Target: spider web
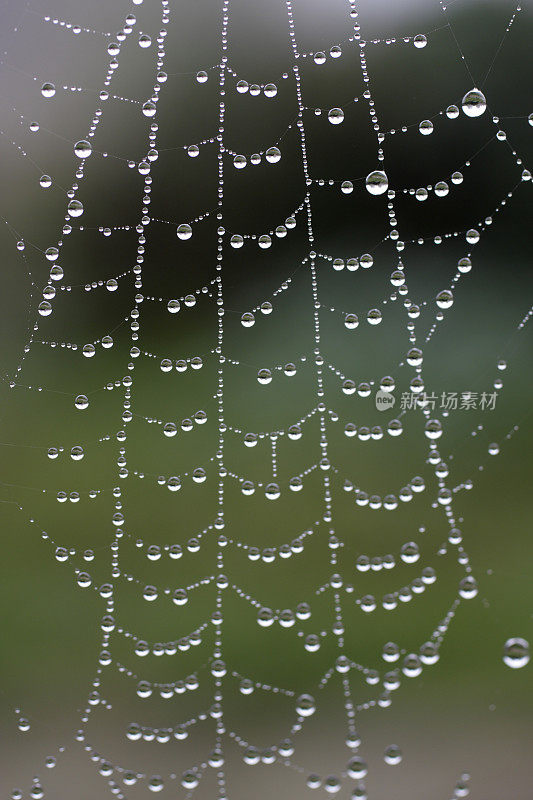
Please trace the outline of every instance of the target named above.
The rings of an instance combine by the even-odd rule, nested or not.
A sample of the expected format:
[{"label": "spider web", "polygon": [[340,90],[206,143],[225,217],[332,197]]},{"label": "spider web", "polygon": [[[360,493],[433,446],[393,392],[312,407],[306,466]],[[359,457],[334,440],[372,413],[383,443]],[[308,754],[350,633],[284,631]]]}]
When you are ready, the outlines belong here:
[{"label": "spider web", "polygon": [[[252,53],[231,50],[251,9],[223,0],[219,9],[189,9],[206,38],[195,44],[195,71],[180,70],[185,8],[140,1],[125,13],[114,34],[24,7],[10,24],[15,36],[3,64],[9,93],[3,142],[52,198],[40,207],[30,235],[7,214],[4,220],[21,265],[27,270],[27,336],[20,361],[4,379],[29,430],[4,484],[5,503],[13,505],[76,584],[93,616],[93,676],[73,735],[45,763],[54,768],[77,745],[118,799],[156,792],[223,798],[249,793],[250,770],[266,769],[256,786],[268,796],[278,780],[292,797],[309,790],[355,798],[373,797],[364,718],[389,708],[441,659],[451,627],[478,593],[478,575],[467,551],[456,498],[473,487],[472,479],[452,480],[448,463],[468,436],[481,437],[485,419],[500,400],[505,347],[479,377],[466,376],[433,345],[460,306],[459,342],[469,329],[469,281],[480,249],[531,182],[527,161],[512,142],[528,127],[527,113],[497,115],[487,88],[507,42],[521,24],[521,6],[509,5],[480,72],[473,69],[452,16],[454,4],[436,3],[425,31],[377,37],[368,3],[341,3],[345,36],[305,50],[303,37],[320,38],[312,11],[288,0],[281,6],[284,46],[260,43]],[[444,44],[458,90],[417,99],[418,119],[389,82],[390,95],[379,98],[382,50],[409,52],[411,79],[422,69],[415,62]],[[82,69],[105,58],[104,78],[97,89],[23,71],[10,59],[22,34],[72,39]],[[455,125],[458,131],[446,169],[434,148],[406,166],[405,142],[433,142]],[[491,160],[503,166],[470,206],[452,201],[463,186],[480,180]],[[532,312],[514,307],[515,321],[501,320],[514,348]],[[380,738],[380,756],[390,768],[402,762],[402,747]],[[38,774],[27,795],[15,788],[12,799],[46,797],[48,775]],[[340,744],[314,753],[321,724]],[[527,663],[527,642],[520,642],[506,660]],[[285,71],[266,81],[253,74],[271,74],[281,52]],[[453,794],[468,794],[468,774],[461,775]],[[59,44],[57,58],[67,74],[70,55]],[[16,707],[21,732],[31,729],[23,708]],[[24,219],[25,186],[12,217]],[[70,604],[72,579],[62,586],[62,604]],[[491,440],[483,452],[496,456],[502,446]],[[515,424],[497,439],[507,443],[519,428]],[[28,100],[17,83],[33,89]]]}]

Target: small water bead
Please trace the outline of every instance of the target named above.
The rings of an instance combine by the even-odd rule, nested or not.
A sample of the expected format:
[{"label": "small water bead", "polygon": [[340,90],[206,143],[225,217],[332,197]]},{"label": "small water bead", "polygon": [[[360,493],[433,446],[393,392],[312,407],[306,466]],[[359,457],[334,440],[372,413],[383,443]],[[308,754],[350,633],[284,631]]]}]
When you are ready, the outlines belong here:
[{"label": "small water bead", "polygon": [[428,190],[423,187],[420,188],[415,191],[415,196],[417,200],[421,201],[425,201],[428,197]]},{"label": "small water bead", "polygon": [[78,158],[83,159],[87,158],[91,155],[92,151],[92,145],[86,140],[80,140],[75,144],[74,149],[75,154]]},{"label": "small water bead", "polygon": [[341,124],[344,120],[344,111],[340,108],[331,108],[328,113],[328,119],[331,124],[336,125]]},{"label": "small water bead", "polygon": [[443,181],[438,181],[435,185],[434,189],[435,193],[438,197],[444,197],[448,195],[449,191],[449,187],[447,183]]},{"label": "small water bead", "polygon": [[398,765],[402,760],[402,752],[398,745],[393,744],[387,747],[384,752],[384,760],[386,764],[391,765]]},{"label": "small water bead", "polygon": [[315,64],[320,65],[321,65],[325,63],[326,59],[325,53],[323,51],[319,51],[314,54],[314,55],[313,59]]},{"label": "small water bead", "polygon": [[56,89],[54,84],[47,82],[42,85],[41,89],[41,93],[44,98],[49,99],[55,96],[56,92]]},{"label": "small water bead", "polygon": [[79,394],[75,399],[74,403],[76,408],[80,410],[84,410],[88,408],[89,402],[89,401],[86,395]]},{"label": "small water bead", "polygon": [[388,179],[386,173],[383,171],[377,170],[368,174],[366,178],[366,188],[369,193],[375,196],[383,194],[388,190]]},{"label": "small water bead", "polygon": [[341,191],[345,194],[349,194],[353,192],[353,183],[350,181],[343,181],[341,184]]},{"label": "small water bead", "polygon": [[433,123],[429,120],[423,120],[419,125],[419,132],[423,135],[429,135],[433,132],[434,128]]},{"label": "small water bead", "polygon": [[424,48],[427,44],[427,39],[425,35],[423,34],[419,34],[414,37],[413,42],[414,46],[418,49],[420,49]]},{"label": "small water bead", "polygon": [[197,72],[196,77],[197,82],[201,84],[206,83],[208,79],[208,73],[202,70]]},{"label": "small water bead", "polygon": [[512,637],[505,642],[503,654],[503,660],[506,665],[511,668],[516,669],[525,667],[530,662],[530,649],[528,641],[520,637]]},{"label": "small water bead", "polygon": [[500,451],[499,445],[496,443],[490,443],[488,447],[488,453],[491,455],[498,455]]},{"label": "small water bead", "polygon": [[278,91],[276,85],[272,83],[270,83],[265,85],[264,89],[264,93],[267,98],[272,98],[276,96]]},{"label": "small water bead", "polygon": [[485,111],[487,106],[486,99],[483,93],[476,88],[474,88],[465,94],[462,100],[461,106],[464,113],[469,117],[473,118],[481,116]]},{"label": "small water bead", "polygon": [[236,169],[241,169],[247,166],[247,160],[245,156],[241,155],[238,155],[234,157],[233,163]]},{"label": "small water bead", "polygon": [[145,34],[142,34],[139,38],[138,43],[141,48],[145,49],[149,47],[151,47],[150,46],[152,42],[151,37]]},{"label": "small water bead", "polygon": [[478,230],[474,229],[469,229],[466,234],[466,241],[470,244],[476,244],[480,239],[480,235]]},{"label": "small water bead", "polygon": [[470,257],[464,257],[458,260],[458,271],[462,273],[468,273],[472,267],[472,263]]},{"label": "small water bead", "polygon": [[39,181],[40,186],[43,188],[49,188],[52,184],[52,180],[50,176],[48,175],[42,175]]}]

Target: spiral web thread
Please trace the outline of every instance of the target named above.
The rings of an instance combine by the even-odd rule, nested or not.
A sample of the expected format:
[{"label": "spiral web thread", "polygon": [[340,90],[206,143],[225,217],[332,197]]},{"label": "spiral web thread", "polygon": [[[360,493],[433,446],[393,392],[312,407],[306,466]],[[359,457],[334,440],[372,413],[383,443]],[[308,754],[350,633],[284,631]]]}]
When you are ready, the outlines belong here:
[{"label": "spiral web thread", "polygon": [[[294,62],[284,80],[293,83],[297,101],[297,118],[289,127],[297,132],[306,191],[303,201],[280,227],[260,236],[231,233],[224,228],[224,171],[246,165],[246,158],[228,148],[224,139],[226,93],[241,80],[241,91],[252,90],[227,61],[230,0],[222,0],[219,64],[197,75],[198,84],[217,78],[219,86],[218,136],[184,148],[193,159],[207,145],[217,149],[218,197],[217,207],[184,224],[151,218],[149,207],[153,165],[157,166],[157,103],[165,91],[165,28],[172,13],[168,0],[162,0],[153,96],[141,105],[148,124],[147,156],[136,166],[145,183],[139,222],[129,230],[137,235],[138,257],[133,268],[85,287],[88,291],[115,290],[121,281],[133,280],[136,293],[130,316],[131,340],[127,377],[106,388],[123,388],[122,430],[116,435],[120,446],[118,478],[127,481],[146,478],[143,473],[128,470],[126,431],[134,417],[135,360],[159,358],[140,347],[143,302],[163,301],[171,314],[192,306],[204,295],[216,304],[218,333],[211,355],[218,364],[216,386],[218,443],[209,470],[197,469],[156,479],[174,493],[188,480],[200,483],[215,475],[218,482],[218,509],[215,520],[185,545],[189,555],[201,551],[203,541],[211,535],[219,544],[210,575],[183,588],[158,588],[121,569],[120,552],[132,535],[127,529],[127,512],[120,487],[112,488],[114,532],[109,580],[96,586],[75,548],[65,547],[45,530],[40,531],[58,560],[73,566],[78,585],[95,590],[105,602],[100,655],[89,699],[75,737],[95,764],[114,797],[125,798],[129,786],[147,786],[153,793],[173,785],[191,797],[209,770],[215,771],[218,800],[231,796],[225,774],[228,744],[240,751],[246,763],[281,764],[301,774],[302,787],[321,787],[333,795],[347,786],[354,797],[365,797],[366,766],[355,721],[359,711],[390,704],[399,673],[380,674],[352,659],[345,641],[344,605],[354,588],[337,572],[338,554],[344,543],[336,536],[333,521],[332,483],[342,474],[330,458],[328,427],[340,420],[327,401],[323,375],[330,369],[337,377],[345,394],[374,395],[375,381],[358,386],[324,358],[321,347],[321,320],[323,311],[339,312],[320,302],[319,264],[329,263],[336,270],[372,267],[371,255],[345,261],[317,251],[313,225],[313,191],[337,183],[315,178],[307,154],[305,94],[300,68],[305,59],[319,63],[342,55],[342,47],[333,44],[328,55],[299,52],[292,2],[286,0],[287,21]],[[224,352],[224,250],[258,245],[264,250],[302,224],[307,230],[308,251],[299,265],[307,270],[312,291],[316,406],[286,430],[246,434],[234,421],[226,419],[224,381],[229,369],[242,365]],[[266,629],[276,622],[289,629],[309,618],[311,595],[294,609],[272,609],[225,576],[225,553],[232,548],[241,548],[252,562],[294,558],[304,550],[310,536],[327,532],[332,578],[311,594],[329,594],[335,620],[330,631],[305,636],[306,647],[311,653],[324,638],[334,636],[339,655],[310,694],[277,687],[237,673],[223,658],[224,594],[230,591],[257,610],[259,624]],[[451,606],[417,653],[389,647],[385,659],[393,663],[400,658],[404,676],[417,678],[425,667],[436,662],[449,626],[462,603],[478,591],[453,508],[453,494],[470,487],[467,482],[450,488],[436,446],[442,431],[441,417],[424,400],[420,341],[430,342],[449,307],[463,274],[469,271],[473,246],[485,236],[495,214],[505,206],[530,174],[506,136],[500,120],[495,120],[497,135],[510,152],[518,180],[488,218],[465,231],[455,231],[438,238],[466,236],[468,251],[448,289],[439,292],[436,320],[424,336],[416,324],[420,309],[410,300],[401,253],[417,242],[401,242],[395,216],[395,190],[386,183],[385,141],[394,132],[381,130],[366,58],[368,45],[426,46],[426,37],[420,34],[401,39],[364,41],[356,2],[348,2],[346,11],[353,31],[343,46],[358,50],[366,103],[377,138],[376,167],[379,193],[388,192],[387,210],[392,230],[384,239],[399,261],[390,281],[404,300],[410,346],[407,363],[413,370],[412,390],[418,397],[416,409],[425,419],[429,463],[435,466],[437,497],[450,530],[449,538],[464,572]],[[189,729],[209,719],[214,723],[213,750],[180,771],[161,776],[135,766],[118,764],[98,752],[89,741],[88,725],[96,709],[108,706],[100,693],[107,669],[115,667],[124,677],[136,680],[141,698],[158,691],[163,698],[195,690],[200,680],[212,680],[212,706],[170,729],[130,725],[129,738],[162,741],[186,739]],[[263,489],[267,500],[276,500],[286,487],[298,492],[308,475],[316,471],[322,476],[323,516],[289,544],[258,549],[232,535],[231,520],[225,520],[225,490],[229,480],[239,483],[244,495]],[[216,272],[210,283],[178,299],[143,296],[143,262],[152,223],[175,226],[179,240],[187,241],[209,215],[217,220]],[[216,586],[215,606],[211,617],[182,639],[150,645],[115,619],[115,599],[123,580],[138,588],[148,602],[165,595],[181,606],[202,586]],[[344,772],[324,778],[315,775],[298,760],[298,736],[313,715],[319,694],[337,675],[342,691],[350,756]],[[257,690],[283,695],[296,707],[296,718],[285,740],[263,751],[225,724],[223,692],[236,677],[244,696]],[[113,637],[123,636],[133,642],[139,659],[148,652],[171,655],[194,646],[201,652],[212,628],[214,640],[208,661],[185,679],[166,684],[145,680],[113,657]],[[64,239],[44,253],[53,266],[35,314],[31,306],[30,336],[10,386],[44,393],[48,390],[24,384],[24,365],[36,344],[75,349],[79,346],[49,341],[41,331],[52,314],[56,294],[76,288],[65,285],[56,263]],[[277,448],[280,437],[298,439],[310,418],[319,420],[321,459],[290,480],[289,487],[278,484]],[[249,447],[264,438],[271,440],[273,481],[256,484],[229,469],[224,458],[227,436],[244,436]],[[370,496],[346,480],[343,487],[355,495],[355,504],[378,511],[393,510],[427,488],[416,475],[397,495]],[[425,591],[436,579],[435,571],[427,566],[408,587],[383,596],[383,608],[390,609]],[[79,156],[63,233],[67,241],[84,209],[77,199],[90,155]],[[100,96],[103,106],[120,63],[120,52],[136,34],[134,16],[124,19],[120,46],[111,54]],[[351,675],[360,673],[369,684],[381,684],[381,695],[358,705],[352,697]],[[68,491],[57,491],[58,502],[78,503],[84,494],[93,499],[104,490]],[[276,369],[291,377],[297,365],[290,364],[257,370],[259,383],[269,384]],[[449,28],[474,89],[475,81],[447,15],[446,5],[440,1],[444,26]],[[76,35],[102,33],[47,16],[43,22],[63,27]],[[243,327],[253,326],[257,312],[269,315],[273,305],[267,300],[242,316]],[[348,422],[344,433],[361,438],[382,438],[382,430],[359,428]],[[109,335],[81,347],[84,356],[93,357],[96,346],[112,347],[113,339]],[[512,13],[482,87],[520,11],[519,5]],[[387,436],[401,435],[405,408],[389,423]],[[368,614],[377,607],[373,595],[356,598],[355,605]],[[204,362],[198,357],[175,362],[178,371],[201,368]],[[417,546],[406,543],[400,556],[406,564],[418,560]],[[106,111],[98,110],[83,141],[91,142]],[[342,182],[341,192],[365,191],[364,179]],[[275,164],[283,154],[275,145],[257,156]],[[198,411],[181,426],[187,430],[205,422],[205,412]],[[178,426],[152,417],[143,418],[162,427],[171,439]],[[161,557],[161,546],[141,544],[151,561]],[[43,781],[35,778],[29,795],[34,798],[44,797]],[[92,400],[90,392],[74,399],[81,415]],[[176,544],[163,547],[171,558],[182,558],[183,547]],[[381,322],[380,309],[370,309],[366,320],[371,326]],[[25,259],[23,237],[5,221],[19,245],[20,256]],[[343,313],[347,329],[359,325],[356,315]],[[380,387],[386,393],[394,390],[394,379],[383,378]],[[71,452],[74,463],[83,457],[83,447],[74,445]],[[258,91],[275,96],[276,84],[260,85]],[[172,358],[159,360],[162,372],[173,370]],[[358,562],[361,571],[378,566],[364,557]],[[379,568],[394,567],[394,557],[385,556]],[[456,796],[463,796],[467,791],[464,781],[457,783]],[[443,181],[432,189],[446,194],[450,187]],[[290,289],[290,276],[272,296]],[[521,331],[530,319],[530,310],[516,327]],[[389,764],[400,758],[393,747],[388,754]],[[339,110],[330,113],[331,123],[339,122]],[[450,106],[447,113],[450,118],[462,112]],[[373,179],[370,175],[366,182],[371,193]],[[416,192],[422,202],[427,189]],[[49,457],[56,458],[57,450],[49,449]],[[104,33],[106,47],[113,36]],[[463,179],[456,171],[452,183]],[[15,789],[13,799],[24,796]],[[113,231],[101,228],[105,237]]]}]

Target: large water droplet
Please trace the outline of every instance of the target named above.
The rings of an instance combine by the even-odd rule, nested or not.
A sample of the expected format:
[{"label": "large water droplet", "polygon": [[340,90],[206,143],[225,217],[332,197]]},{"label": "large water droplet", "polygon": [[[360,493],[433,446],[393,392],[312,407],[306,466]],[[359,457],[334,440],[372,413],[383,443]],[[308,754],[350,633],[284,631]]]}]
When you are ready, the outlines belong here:
[{"label": "large water droplet", "polygon": [[376,170],[367,175],[366,182],[366,187],[369,193],[373,195],[380,195],[386,192],[388,188],[388,179],[386,173],[383,171]]},{"label": "large water droplet", "polygon": [[520,637],[513,637],[506,640],[504,647],[503,660],[506,665],[514,669],[521,668],[527,665],[530,659],[530,653],[528,641]]},{"label": "large water droplet", "polygon": [[465,114],[466,115],[472,118],[481,116],[485,112],[487,105],[485,95],[479,90],[475,88],[465,94],[462,100],[462,109]]}]

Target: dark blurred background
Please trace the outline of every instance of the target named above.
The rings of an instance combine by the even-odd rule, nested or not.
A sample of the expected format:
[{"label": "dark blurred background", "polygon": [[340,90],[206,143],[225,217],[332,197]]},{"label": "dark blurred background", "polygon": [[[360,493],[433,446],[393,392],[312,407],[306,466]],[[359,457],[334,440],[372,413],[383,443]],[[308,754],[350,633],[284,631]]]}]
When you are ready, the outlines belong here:
[{"label": "dark blurred background", "polygon": [[[363,178],[379,166],[347,1],[294,0],[295,32],[301,52],[326,52],[326,64],[300,58],[310,176],[326,181],[311,187],[316,252],[339,259],[373,254],[372,269],[334,271],[329,260],[317,258],[323,354],[344,376],[376,385],[385,374],[396,378],[396,408],[380,413],[371,396],[345,395],[333,370],[325,369],[326,403],[341,419],[328,425],[335,520],[319,526],[301,554],[269,563],[250,561],[241,547],[225,548],[225,574],[267,607],[285,609],[310,600],[313,616],[290,629],[257,627],[257,611],[228,590],[224,600],[224,657],[231,671],[317,698],[317,711],[297,737],[296,762],[304,772],[277,766],[246,766],[234,741],[227,746],[228,797],[304,798],[306,774],[339,775],[349,760],[341,683],[337,674],[322,691],[316,685],[339,653],[330,632],[317,653],[305,652],[302,636],[332,629],[332,592],[314,593],[332,574],[327,543],[330,527],[343,542],[338,568],[355,593],[344,595],[347,655],[369,668],[387,672],[382,646],[390,640],[415,653],[449,611],[463,573],[441,506],[434,507],[438,487],[418,411],[403,415],[403,435],[369,442],[343,436],[344,422],[387,428],[414,371],[401,363],[409,346],[403,298],[389,282],[401,256],[412,301],[422,306],[416,325],[428,391],[493,392],[495,381],[504,381],[494,411],[451,411],[439,447],[451,488],[472,479],[473,489],[457,491],[453,506],[480,590],[474,599],[462,602],[441,647],[439,662],[392,693],[392,706],[359,712],[356,721],[369,771],[366,783],[371,800],[447,800],[463,773],[470,773],[470,796],[483,800],[531,798],[531,665],[513,671],[502,660],[503,643],[513,635],[532,641],[530,376],[530,331],[517,329],[531,304],[531,184],[521,174],[532,165],[531,2],[525,2],[506,35],[516,4],[507,0],[455,0],[444,13],[438,1],[362,0],[357,4],[375,105],[385,138],[385,163],[404,251],[388,238],[387,196],[370,197]],[[26,799],[37,775],[48,797],[86,800],[108,796],[109,788],[74,737],[97,665],[104,602],[95,591],[77,587],[73,568],[89,571],[96,586],[110,579],[113,487],[121,486],[126,535],[121,544],[120,567],[149,585],[182,587],[214,572],[217,531],[209,530],[198,553],[187,552],[187,541],[215,521],[217,481],[213,459],[217,444],[214,280],[216,259],[216,147],[209,143],[192,159],[185,147],[217,135],[220,4],[208,0],[173,3],[165,41],[167,82],[162,85],[156,120],[159,127],[144,258],[139,348],[155,357],[135,361],[132,422],[121,422],[123,389],[104,387],[128,374],[134,287],[131,272],[119,279],[117,291],[84,287],[126,273],[135,263],[143,181],[136,166],[146,156],[149,121],[140,110],[152,93],[160,4],[76,0],[4,0],[0,28],[2,278],[0,295],[2,598],[0,787],[5,798],[18,786]],[[271,444],[268,437],[247,449],[243,434],[288,428],[316,406],[312,303],[305,213],[297,213],[295,227],[265,250],[248,238],[241,249],[224,248],[224,353],[241,364],[225,366],[225,418],[243,433],[226,437],[225,464],[230,471],[258,483],[271,481]],[[297,210],[305,195],[286,4],[280,0],[230,0],[228,59],[239,78],[228,79],[225,146],[246,157],[275,145],[283,152],[280,162],[236,169],[226,156],[224,225],[228,234],[266,234]],[[131,641],[112,637],[115,659],[148,680],[171,683],[203,666],[200,690],[169,700],[137,698],[134,681],[111,666],[103,670],[101,695],[113,708],[93,710],[86,740],[109,761],[149,775],[179,774],[214,747],[214,722],[199,723],[184,743],[129,742],[124,734],[130,722],[168,728],[212,704],[212,681],[205,666],[213,646],[210,625],[200,646],[172,657],[136,659]],[[290,492],[287,482],[320,458],[317,415],[305,423],[301,440],[278,439],[280,499],[270,502],[259,488],[249,498],[228,478],[225,535],[261,549],[289,543],[323,515],[321,470],[309,473],[299,494]],[[182,608],[164,598],[146,604],[139,585],[115,581],[118,624],[150,642],[181,638],[207,619],[214,608],[215,588],[200,588]],[[251,697],[240,696],[238,678],[225,678],[225,725],[261,749],[280,744],[295,720],[294,699],[258,690]],[[103,111],[78,195],[85,213],[62,235],[67,197],[78,163],[73,144],[85,136],[97,107]],[[423,477],[427,489],[393,513],[361,507],[342,488],[346,479],[370,494],[395,494],[415,476]],[[454,303],[427,345],[422,344],[436,317],[435,294],[451,285],[458,259],[470,252],[474,266],[454,287]],[[382,595],[408,585],[426,566],[436,569],[437,582],[392,612],[381,608]],[[51,264],[43,253],[59,242],[63,274],[51,317],[36,314]],[[107,48],[131,12],[137,21],[122,49],[108,100],[98,98],[109,59]],[[487,96],[488,109],[479,119],[449,119],[443,111],[477,84]],[[395,569],[361,573],[355,567],[357,557],[390,554],[398,561]],[[185,480],[176,494],[156,479],[204,467],[206,483]],[[374,701],[383,690],[351,672],[354,703]],[[235,91],[239,79],[278,86],[275,99]],[[162,373],[160,360],[202,357],[202,369]],[[147,546],[182,544],[183,558],[148,561]],[[447,180],[450,194],[420,202],[408,191]],[[165,301],[203,288],[194,307],[170,315]],[[257,383],[257,369],[295,362],[295,377],[276,370],[269,386]],[[118,479],[119,431],[126,426],[129,478]],[[239,318],[267,300],[274,309],[245,330]],[[58,544],[78,551],[65,564],[57,562],[43,530]],[[187,241],[178,240],[175,226],[207,213]],[[107,335],[115,344],[85,359],[81,347]],[[400,561],[400,547],[413,540],[420,548],[415,566]],[[195,793],[202,800],[217,796],[210,768]],[[382,752],[393,742],[404,751],[401,765],[385,765]],[[178,423],[178,435],[169,439],[145,418]],[[364,615],[352,598],[375,594],[377,611]],[[208,422],[184,433],[179,424],[201,409]],[[330,125],[326,111],[337,106],[346,112],[342,125]],[[380,326],[368,326],[365,313],[376,306],[384,313]],[[42,766],[61,744],[67,748],[54,770]],[[57,491],[80,492],[80,502],[57,503]],[[147,796],[145,780],[123,791],[131,798]],[[465,243],[466,229],[486,229],[476,246]],[[360,317],[356,331],[343,326],[348,311]],[[73,407],[79,393],[90,398],[86,412]],[[41,97],[44,82],[57,86],[52,100]],[[85,458],[72,462],[68,451],[79,443]],[[179,787],[170,780],[160,796],[176,796]],[[425,118],[435,125],[429,137],[418,132]],[[426,33],[427,47],[416,49],[411,38]],[[46,457],[49,447],[65,448],[56,460]],[[142,33],[152,36],[150,48],[137,46]],[[40,322],[28,353],[23,352],[36,321]],[[338,796],[348,799],[354,781],[347,781]],[[19,715],[30,720],[30,731],[18,730]],[[340,192],[344,180],[353,181],[352,194]],[[342,58],[328,55],[332,45],[341,45]],[[42,174],[52,177],[49,189],[38,185]],[[197,83],[197,70],[207,70],[207,83]]]}]

